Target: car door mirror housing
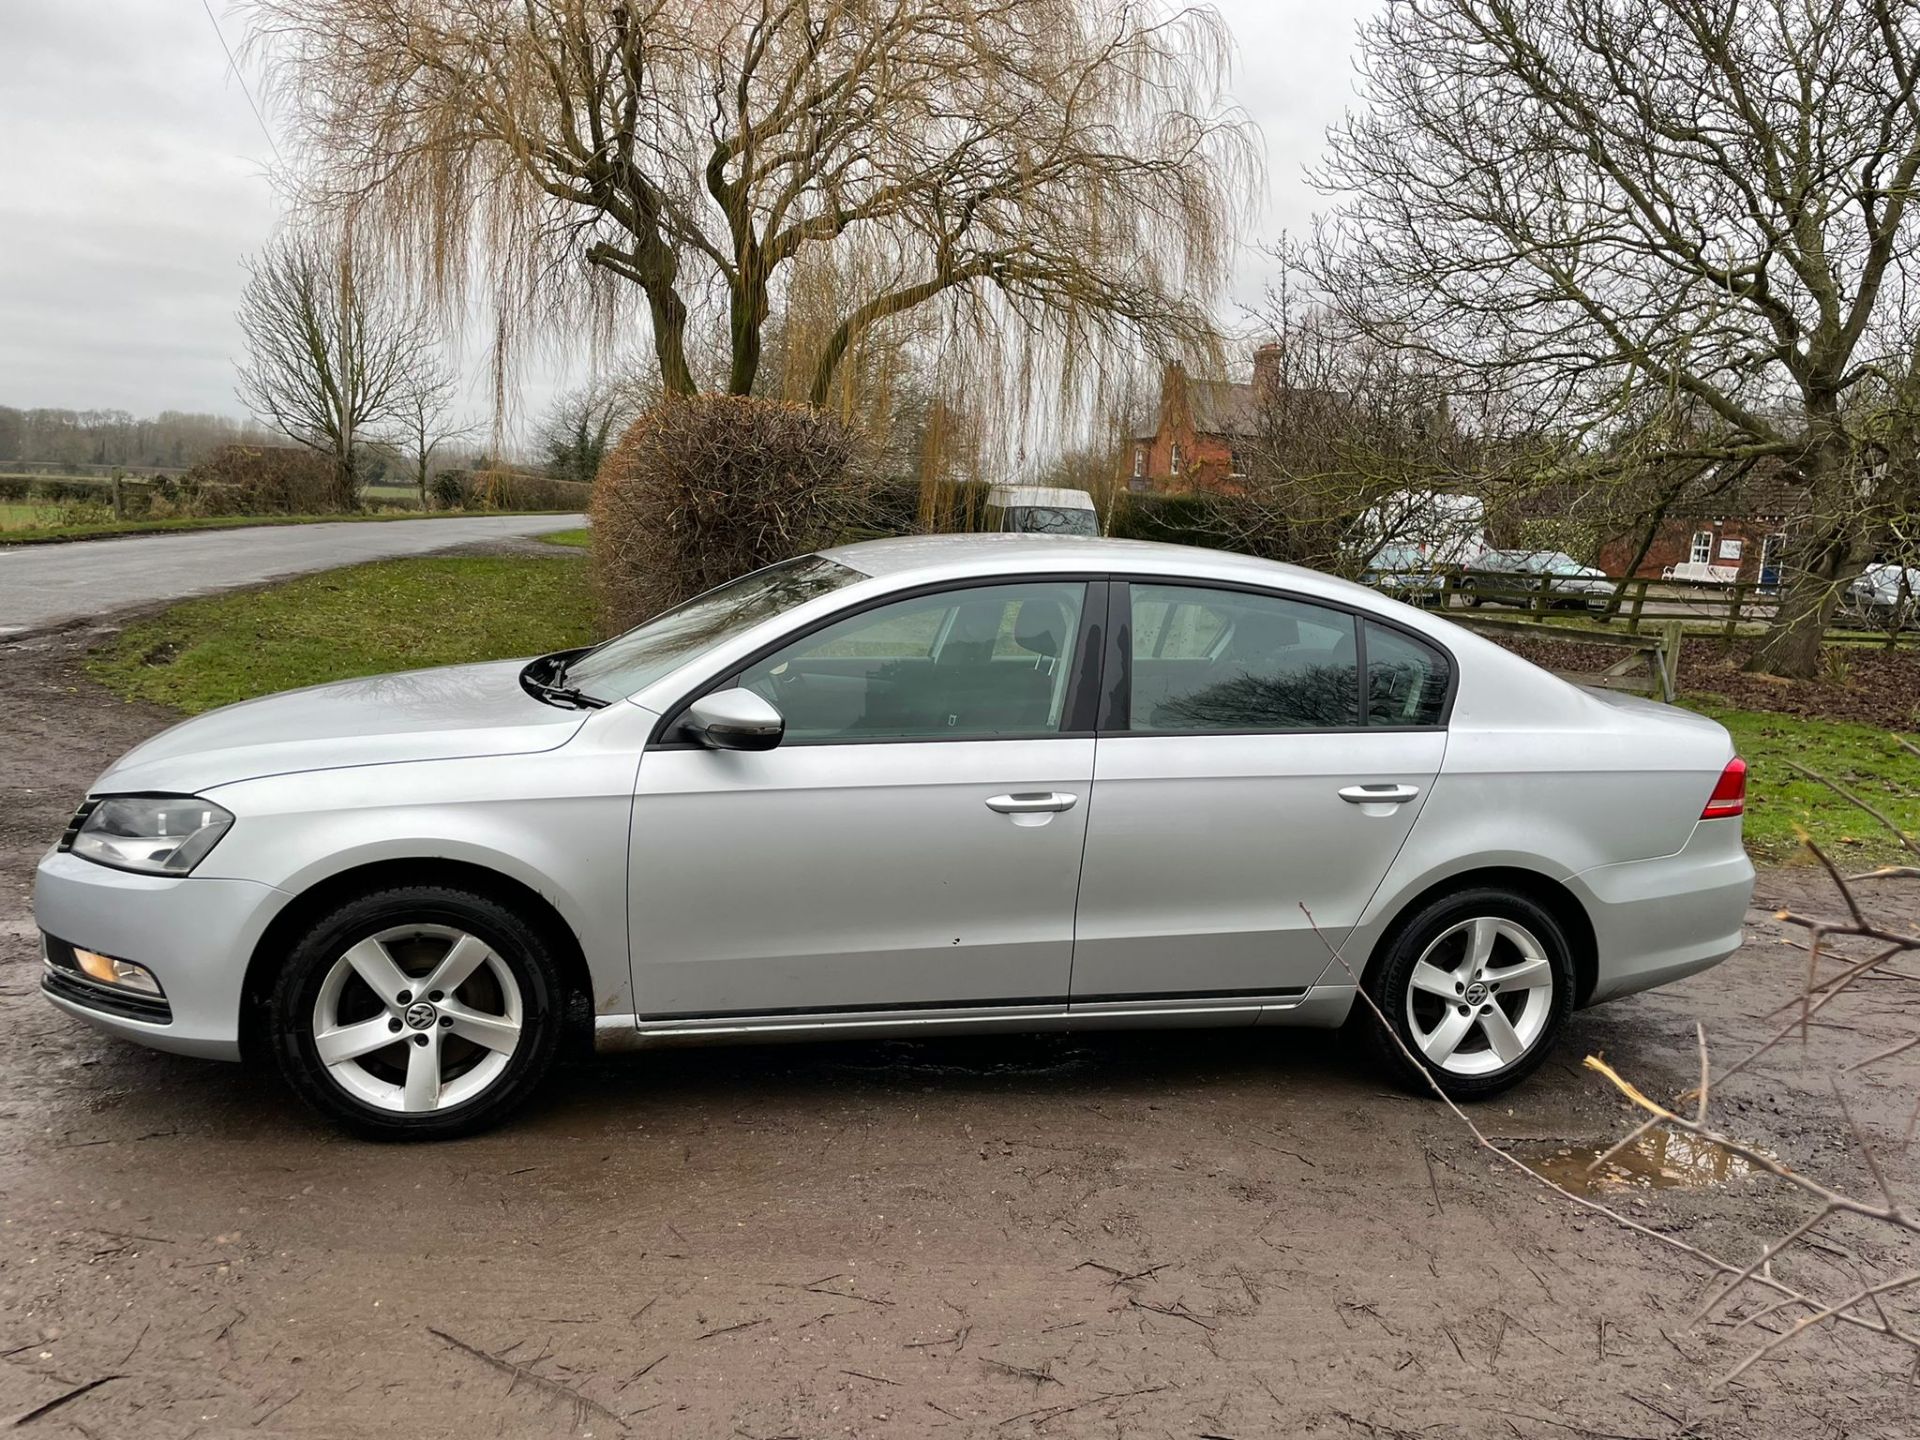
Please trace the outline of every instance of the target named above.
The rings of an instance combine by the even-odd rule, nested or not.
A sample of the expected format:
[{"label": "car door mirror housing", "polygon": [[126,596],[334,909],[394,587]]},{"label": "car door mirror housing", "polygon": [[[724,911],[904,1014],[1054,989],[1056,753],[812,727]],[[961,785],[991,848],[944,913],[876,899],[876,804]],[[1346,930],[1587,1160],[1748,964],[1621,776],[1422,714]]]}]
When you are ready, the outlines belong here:
[{"label": "car door mirror housing", "polygon": [[784,735],[785,719],[772,704],[754,692],[743,688],[731,688],[703,696],[688,705],[685,724],[693,736],[710,749],[752,751],[769,750],[779,745]]}]

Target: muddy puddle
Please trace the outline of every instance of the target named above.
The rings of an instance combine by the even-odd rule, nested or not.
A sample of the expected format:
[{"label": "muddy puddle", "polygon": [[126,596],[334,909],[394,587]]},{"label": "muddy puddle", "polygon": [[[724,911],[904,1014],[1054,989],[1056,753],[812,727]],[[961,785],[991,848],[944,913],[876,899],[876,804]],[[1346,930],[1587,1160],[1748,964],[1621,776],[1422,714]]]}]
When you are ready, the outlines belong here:
[{"label": "muddy puddle", "polygon": [[1616,1141],[1592,1145],[1567,1144],[1559,1141],[1525,1142],[1511,1146],[1511,1153],[1539,1175],[1576,1194],[1601,1195],[1644,1189],[1711,1189],[1756,1173],[1752,1163],[1716,1144],[1683,1134],[1652,1132],[1595,1166]]}]

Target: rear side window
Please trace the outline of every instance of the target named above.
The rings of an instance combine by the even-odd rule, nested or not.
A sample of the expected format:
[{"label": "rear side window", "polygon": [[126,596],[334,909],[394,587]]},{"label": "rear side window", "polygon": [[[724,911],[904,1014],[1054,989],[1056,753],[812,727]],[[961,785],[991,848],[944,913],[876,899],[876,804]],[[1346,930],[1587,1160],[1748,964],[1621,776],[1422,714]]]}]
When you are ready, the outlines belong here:
[{"label": "rear side window", "polygon": [[1132,588],[1132,654],[1129,729],[1150,732],[1248,732],[1352,728],[1360,723],[1355,619],[1347,613],[1289,598],[1200,587],[1136,584]]},{"label": "rear side window", "polygon": [[1375,725],[1406,726],[1438,726],[1442,721],[1452,670],[1446,656],[1438,648],[1398,630],[1368,620],[1365,628],[1368,676],[1368,723]]}]

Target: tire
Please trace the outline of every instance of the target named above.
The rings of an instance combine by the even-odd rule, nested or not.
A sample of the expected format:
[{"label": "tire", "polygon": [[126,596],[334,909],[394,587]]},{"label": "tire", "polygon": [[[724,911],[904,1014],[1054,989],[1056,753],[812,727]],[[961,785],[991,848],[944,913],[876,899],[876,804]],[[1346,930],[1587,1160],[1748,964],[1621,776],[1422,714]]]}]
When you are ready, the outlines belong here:
[{"label": "tire", "polygon": [[[1575,979],[1570,949],[1561,926],[1547,910],[1528,898],[1495,887],[1477,887],[1431,901],[1396,930],[1368,968],[1364,987],[1393,1027],[1391,1037],[1370,1012],[1360,1020],[1378,1056],[1411,1090],[1431,1095],[1433,1082],[1454,1101],[1476,1100],[1500,1093],[1527,1077],[1543,1062],[1571,1010]],[[1487,986],[1474,1002],[1475,986]]]},{"label": "tire", "polygon": [[1478,588],[1471,580],[1462,583],[1460,588],[1465,594],[1466,604],[1471,608],[1482,608],[1486,603],[1485,597],[1479,593]]},{"label": "tire", "polygon": [[538,1086],[554,1060],[565,1024],[566,992],[549,941],[516,910],[478,893],[450,887],[423,885],[384,889],[348,901],[320,919],[295,947],[273,986],[267,1021],[271,1049],[287,1082],[308,1104],[332,1121],[371,1139],[434,1140],[474,1133],[500,1121]]}]

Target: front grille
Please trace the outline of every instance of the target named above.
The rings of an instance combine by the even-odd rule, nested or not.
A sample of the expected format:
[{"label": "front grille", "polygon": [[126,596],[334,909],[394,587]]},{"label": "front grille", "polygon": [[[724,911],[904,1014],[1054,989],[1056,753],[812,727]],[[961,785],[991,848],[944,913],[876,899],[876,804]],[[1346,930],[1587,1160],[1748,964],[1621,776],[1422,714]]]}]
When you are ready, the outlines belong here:
[{"label": "front grille", "polygon": [[43,935],[43,951],[46,960],[42,980],[42,990],[75,1004],[105,1013],[155,1024],[170,1024],[173,1018],[170,1004],[165,998],[106,985],[92,979],[81,970],[72,945],[51,935]]},{"label": "front grille", "polygon": [[99,803],[99,799],[89,798],[80,805],[63,833],[59,842],[58,849],[62,852],[70,852],[74,842],[84,823]]}]

